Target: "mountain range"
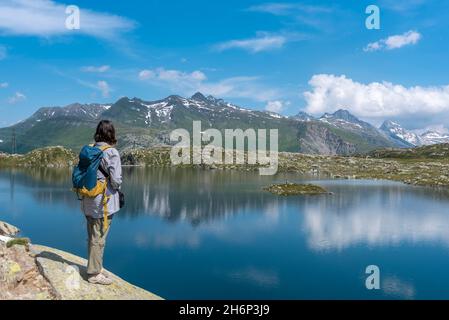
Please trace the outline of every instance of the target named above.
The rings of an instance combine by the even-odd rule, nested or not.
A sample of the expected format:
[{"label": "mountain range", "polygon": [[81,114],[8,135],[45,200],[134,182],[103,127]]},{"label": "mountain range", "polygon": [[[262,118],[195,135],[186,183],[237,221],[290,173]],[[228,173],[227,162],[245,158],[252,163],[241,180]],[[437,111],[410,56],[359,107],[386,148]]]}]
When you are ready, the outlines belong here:
[{"label": "mountain range", "polygon": [[365,152],[384,147],[408,148],[423,145],[449,141],[449,136],[429,131],[420,135],[406,130],[396,123],[387,121],[379,128],[361,120],[345,110],[341,109],[331,114],[327,113],[317,119],[303,111],[294,116],[285,116],[271,112],[246,109],[212,96],[205,96],[198,92],[189,98],[173,95],[161,100],[153,101],[124,97],[111,104],[82,104],[76,103],[63,107],[49,107],[41,108],[30,117],[12,126],[0,129],[0,151],[11,152],[13,145],[13,137],[15,137],[17,153],[23,153],[39,147],[59,145],[78,151],[82,145],[91,142],[96,125],[100,119],[111,119],[117,128],[119,139],[118,148],[122,149],[170,145],[169,135],[172,130],[178,128],[192,129],[192,121],[197,120],[201,121],[203,130],[208,128],[227,129],[279,129],[279,150],[283,151],[333,155],[346,155]]},{"label": "mountain range", "polygon": [[397,139],[399,141],[405,141],[414,147],[444,143],[449,143],[449,134],[445,133],[438,132],[433,130],[427,130],[420,134],[405,129],[399,124],[395,122],[387,120],[381,125],[380,130],[384,132],[388,135],[393,139]]}]

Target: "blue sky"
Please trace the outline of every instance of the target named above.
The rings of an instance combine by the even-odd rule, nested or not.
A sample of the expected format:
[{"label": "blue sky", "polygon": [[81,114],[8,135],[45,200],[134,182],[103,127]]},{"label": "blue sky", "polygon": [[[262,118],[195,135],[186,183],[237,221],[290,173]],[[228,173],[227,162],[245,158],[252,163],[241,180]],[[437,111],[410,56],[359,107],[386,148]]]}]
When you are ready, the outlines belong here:
[{"label": "blue sky", "polygon": [[[113,102],[123,96],[138,97],[147,100],[159,99],[171,94],[186,96],[201,91],[249,108],[275,111],[288,116],[302,110],[318,115],[344,107],[360,117],[376,124],[387,118],[398,121],[411,129],[430,127],[446,128],[449,124],[449,65],[448,61],[449,45],[449,2],[442,0],[400,0],[292,1],[278,2],[230,0],[224,1],[184,0],[170,1],[74,1],[68,2],[45,0],[0,0],[0,126],[6,126],[26,118],[41,106],[61,106],[76,102]],[[375,3],[380,9],[380,30],[368,30],[365,26],[365,7]],[[80,7],[80,30],[68,30],[65,26],[67,4]]]}]

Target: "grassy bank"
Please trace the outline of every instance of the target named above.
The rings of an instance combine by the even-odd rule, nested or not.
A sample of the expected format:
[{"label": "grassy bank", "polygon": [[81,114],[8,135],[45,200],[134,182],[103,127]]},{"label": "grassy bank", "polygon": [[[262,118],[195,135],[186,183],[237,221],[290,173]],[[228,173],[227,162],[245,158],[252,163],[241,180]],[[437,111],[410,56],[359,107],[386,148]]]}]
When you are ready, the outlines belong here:
[{"label": "grassy bank", "polygon": [[[351,157],[333,156],[322,156],[283,152],[279,153],[279,165],[278,172],[295,172],[303,174],[312,174],[323,177],[349,179],[382,179],[398,181],[409,184],[427,186],[449,187],[449,145],[443,144],[412,149],[387,149],[375,151],[368,154]],[[0,154],[0,167],[70,167],[76,164],[77,158],[76,154],[69,150],[59,147],[50,147],[42,149],[38,149],[24,155],[18,155]],[[170,148],[156,148],[154,149],[139,149],[126,151],[121,154],[123,165],[129,165],[153,167],[171,167]],[[259,165],[240,165],[236,164],[220,165],[192,165],[188,164],[181,167],[195,167],[203,169],[252,171],[258,169]]]}]

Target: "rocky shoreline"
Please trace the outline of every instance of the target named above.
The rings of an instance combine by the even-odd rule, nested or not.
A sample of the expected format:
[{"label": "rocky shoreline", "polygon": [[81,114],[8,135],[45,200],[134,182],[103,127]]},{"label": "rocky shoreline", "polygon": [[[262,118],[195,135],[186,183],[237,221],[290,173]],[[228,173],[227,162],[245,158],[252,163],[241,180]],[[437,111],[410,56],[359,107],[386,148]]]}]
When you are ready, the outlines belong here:
[{"label": "rocky shoreline", "polygon": [[20,231],[15,227],[0,220],[0,300],[12,299],[17,300],[161,300],[162,298],[152,293],[131,284],[106,270],[105,271],[115,282],[109,286],[94,285],[87,282],[86,265],[86,260],[66,252],[52,248],[29,243],[8,245]]},{"label": "rocky shoreline", "polygon": [[[293,172],[334,179],[377,179],[397,181],[413,185],[439,187],[445,188],[449,187],[449,144],[440,145],[411,149],[386,149],[365,155],[351,156],[327,156],[282,152],[278,153],[279,163],[278,172]],[[24,155],[18,155],[0,154],[0,167],[25,167],[29,168],[50,167],[58,167],[65,168],[72,167],[76,162],[76,156],[73,152],[62,147],[49,147],[36,150]],[[170,158],[170,148],[166,147],[161,148],[128,150],[121,153],[123,166],[164,167],[173,167]],[[258,165],[239,164],[193,165],[188,164],[175,166],[183,168],[196,168],[210,170],[233,170],[254,171],[259,169]]]}]

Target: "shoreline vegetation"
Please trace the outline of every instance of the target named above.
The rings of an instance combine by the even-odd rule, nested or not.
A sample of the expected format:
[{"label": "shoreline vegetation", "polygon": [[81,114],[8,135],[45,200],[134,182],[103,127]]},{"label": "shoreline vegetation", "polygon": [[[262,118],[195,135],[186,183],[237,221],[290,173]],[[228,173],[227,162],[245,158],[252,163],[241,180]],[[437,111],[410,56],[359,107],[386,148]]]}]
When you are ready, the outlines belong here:
[{"label": "shoreline vegetation", "polygon": [[161,300],[162,298],[152,293],[133,285],[105,270],[114,281],[112,285],[108,286],[94,285],[87,282],[86,260],[74,255],[54,248],[33,244],[29,240],[21,242],[21,238],[13,238],[20,232],[18,228],[0,220],[0,300],[8,299],[23,300]]},{"label": "shoreline vegetation", "polygon": [[[278,169],[280,173],[288,172],[313,175],[319,177],[334,179],[368,179],[397,181],[412,185],[438,187],[449,187],[449,144],[440,144],[409,149],[383,149],[364,154],[349,156],[336,156],[316,155],[282,152],[278,153],[279,162]],[[260,165],[248,164],[232,164],[194,165],[190,164],[172,165],[170,158],[170,147],[160,147],[148,149],[134,149],[121,152],[123,166],[164,167],[197,168],[212,170],[233,170],[254,171],[259,169]],[[13,155],[5,153],[0,153],[0,168],[29,167],[64,168],[73,167],[77,161],[77,155],[72,151],[63,147],[48,147],[35,150],[23,155]]]}]

